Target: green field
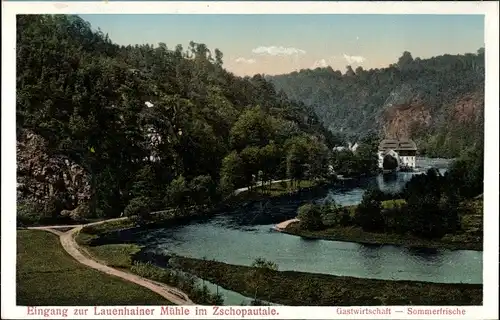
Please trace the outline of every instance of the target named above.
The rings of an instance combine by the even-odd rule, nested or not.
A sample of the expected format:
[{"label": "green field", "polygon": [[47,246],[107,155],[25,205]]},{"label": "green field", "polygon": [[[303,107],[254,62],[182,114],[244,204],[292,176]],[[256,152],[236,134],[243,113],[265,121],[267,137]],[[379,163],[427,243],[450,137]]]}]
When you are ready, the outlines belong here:
[{"label": "green field", "polygon": [[79,263],[66,253],[62,247],[57,236],[48,232],[35,230],[17,230],[17,305],[37,306],[58,305],[70,306],[91,305],[167,305],[172,303],[153,292],[140,286],[100,272],[87,267]]}]

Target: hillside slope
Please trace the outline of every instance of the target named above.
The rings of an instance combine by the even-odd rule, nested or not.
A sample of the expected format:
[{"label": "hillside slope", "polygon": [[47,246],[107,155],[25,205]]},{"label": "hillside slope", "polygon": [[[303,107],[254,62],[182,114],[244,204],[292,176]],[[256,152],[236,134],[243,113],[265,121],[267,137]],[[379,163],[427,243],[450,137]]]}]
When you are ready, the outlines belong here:
[{"label": "hillside slope", "polygon": [[221,195],[219,191],[249,185],[262,168],[266,179],[279,178],[286,174],[288,150],[301,151],[301,158],[290,164],[300,166],[318,164],[323,169],[327,151],[335,142],[331,133],[322,126],[312,108],[277,94],[273,86],[262,77],[240,78],[223,69],[223,53],[216,49],[211,52],[205,45],[191,42],[187,51],[179,45],[171,50],[161,43],[157,48],[150,45],[119,46],[78,16],[56,15],[18,15],[17,20],[17,117],[19,204],[20,215],[40,214],[43,218],[57,218],[61,211],[72,217],[82,215],[116,217],[123,212],[136,213],[173,206],[194,205],[207,206]]},{"label": "hillside slope", "polygon": [[451,157],[456,156],[464,149],[473,147],[476,141],[483,137],[484,99],[484,50],[480,49],[476,54],[438,56],[428,59],[413,58],[409,52],[405,52],[398,62],[387,68],[364,70],[359,66],[355,71],[349,65],[345,74],[335,71],[331,67],[312,70],[304,70],[283,75],[268,77],[275,85],[277,90],[281,90],[291,98],[300,101],[314,108],[319,117],[330,130],[356,137],[371,132],[376,132],[386,138],[412,138],[417,142],[421,153],[433,156]]}]

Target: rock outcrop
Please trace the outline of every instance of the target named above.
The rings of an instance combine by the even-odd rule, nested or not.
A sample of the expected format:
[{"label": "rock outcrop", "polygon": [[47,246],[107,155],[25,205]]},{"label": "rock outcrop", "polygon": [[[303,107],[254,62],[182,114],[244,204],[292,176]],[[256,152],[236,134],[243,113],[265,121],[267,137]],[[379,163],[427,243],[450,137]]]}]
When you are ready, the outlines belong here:
[{"label": "rock outcrop", "polygon": [[65,156],[59,155],[49,155],[47,148],[47,143],[44,138],[28,130],[24,130],[18,135],[17,146],[17,195],[18,201],[28,201],[37,207],[46,208],[45,215],[55,216],[60,215],[68,215],[75,220],[86,214],[91,195],[90,175],[79,165],[75,163]]},{"label": "rock outcrop", "polygon": [[423,132],[429,133],[439,127],[442,131],[459,130],[462,126],[471,125],[481,126],[484,119],[484,93],[480,92],[474,92],[469,94],[457,97],[452,103],[444,108],[437,109],[432,107],[423,100],[416,97],[406,102],[389,106],[384,111],[379,119],[379,123],[386,138],[398,139],[413,138]]}]

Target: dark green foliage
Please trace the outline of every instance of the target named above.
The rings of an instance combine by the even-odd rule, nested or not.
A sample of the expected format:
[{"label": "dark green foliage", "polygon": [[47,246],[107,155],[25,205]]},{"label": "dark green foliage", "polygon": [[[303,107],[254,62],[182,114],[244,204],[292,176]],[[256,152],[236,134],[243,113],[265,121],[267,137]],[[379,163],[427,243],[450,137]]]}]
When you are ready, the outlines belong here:
[{"label": "dark green foliage", "polygon": [[461,151],[474,145],[476,141],[483,139],[484,125],[484,108],[470,113],[465,111],[467,121],[458,120],[454,108],[458,99],[484,105],[485,58],[483,49],[474,54],[454,55],[447,54],[426,59],[415,58],[408,52],[404,52],[397,63],[385,68],[365,70],[358,68],[354,71],[349,65],[345,74],[330,67],[311,70],[302,70],[288,74],[268,77],[276,86],[291,98],[304,103],[313,108],[325,125],[334,132],[341,132],[348,140],[355,141],[368,132],[383,132],[384,123],[383,116],[388,109],[400,106],[423,106],[429,113],[432,122],[427,125],[411,125],[408,134],[416,141],[420,152],[433,156],[456,157]]},{"label": "dark green foliage", "polygon": [[219,294],[211,293],[206,285],[198,283],[198,281],[192,276],[187,273],[182,273],[174,270],[162,268],[154,265],[149,262],[145,263],[135,261],[130,269],[133,273],[146,278],[173,286],[174,286],[187,293],[191,300],[197,303],[209,305],[223,305],[223,297]]},{"label": "dark green foliage", "polygon": [[[300,156],[300,164],[293,177],[302,179],[306,172],[306,165],[310,167],[309,176],[320,177],[324,166],[325,152],[339,140],[323,127],[312,109],[276,92],[272,84],[261,76],[240,78],[223,69],[222,53],[217,49],[210,51],[206,45],[192,42],[186,50],[179,45],[173,51],[161,43],[156,47],[150,45],[118,46],[100,31],[93,31],[89,24],[77,16],[55,15],[18,15],[17,20],[17,129],[29,129],[47,139],[50,155],[64,155],[83,167],[91,175],[92,195],[91,216],[116,217],[127,207],[127,212],[141,211],[138,199],[148,198],[150,210],[161,210],[166,205],[183,210],[186,205],[209,206],[219,197],[218,192],[229,193],[236,188],[248,185],[254,176],[266,180],[285,177],[287,155],[283,153],[286,140],[296,137],[316,143]],[[57,204],[50,211],[56,214],[60,211]]]},{"label": "dark green foliage", "polygon": [[[413,305],[417,306],[428,305],[477,305],[482,304],[482,284],[449,284],[411,281],[394,281],[358,278],[290,271],[270,271],[258,292],[257,298],[289,306],[331,306],[333,300],[337,306],[370,305],[374,306],[387,305]],[[247,296],[251,296],[255,294],[254,284],[248,280],[257,268],[248,266],[232,265],[221,262],[178,257],[176,266],[182,269],[193,273],[202,278]]]},{"label": "dark green foliage", "polygon": [[297,217],[300,221],[300,227],[309,230],[318,230],[324,227],[322,219],[322,212],[318,206],[311,204],[307,204],[300,206],[297,212]]},{"label": "dark green foliage", "polygon": [[458,195],[462,197],[469,198],[476,196],[483,193],[484,177],[484,149],[483,144],[478,144],[475,148],[470,151],[465,153],[462,157],[453,162],[448,171],[446,172],[445,177],[449,185],[457,186]]},{"label": "dark green foliage", "polygon": [[329,227],[342,226],[348,226],[353,224],[352,218],[348,207],[342,207],[338,205],[333,201],[330,202],[326,202],[320,205],[319,209],[321,213],[322,220],[324,225]]},{"label": "dark green foliage", "polygon": [[125,216],[130,216],[128,217],[137,216],[141,218],[146,219],[147,219],[151,210],[151,199],[143,196],[141,196],[132,199],[125,208],[124,212]]},{"label": "dark green foliage", "polygon": [[368,134],[360,140],[358,148],[354,151],[347,149],[340,150],[332,152],[331,161],[334,171],[338,174],[346,176],[372,175],[378,171],[378,157],[377,155],[379,140],[377,136],[372,134]]},{"label": "dark green foliage", "polygon": [[378,231],[383,230],[384,226],[384,220],[382,216],[381,197],[381,192],[378,190],[367,190],[364,194],[361,203],[357,207],[355,213],[354,221],[365,230],[370,231]]}]

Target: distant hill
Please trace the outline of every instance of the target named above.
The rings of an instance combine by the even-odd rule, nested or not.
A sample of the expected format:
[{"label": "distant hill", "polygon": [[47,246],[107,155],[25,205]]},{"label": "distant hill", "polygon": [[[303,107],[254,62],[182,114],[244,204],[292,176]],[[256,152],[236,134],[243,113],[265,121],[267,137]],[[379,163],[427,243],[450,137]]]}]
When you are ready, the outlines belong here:
[{"label": "distant hill", "polygon": [[268,77],[274,84],[277,90],[281,90],[289,97],[305,103],[313,108],[325,125],[333,132],[341,132],[352,140],[371,132],[387,138],[412,138],[417,142],[419,152],[430,156],[449,157],[458,156],[463,150],[473,147],[477,141],[483,139],[484,125],[484,98],[485,68],[484,49],[480,48],[475,54],[437,56],[429,59],[413,58],[410,52],[404,52],[398,62],[386,68],[365,70],[360,66],[354,71],[349,65],[345,74],[328,67]]}]

